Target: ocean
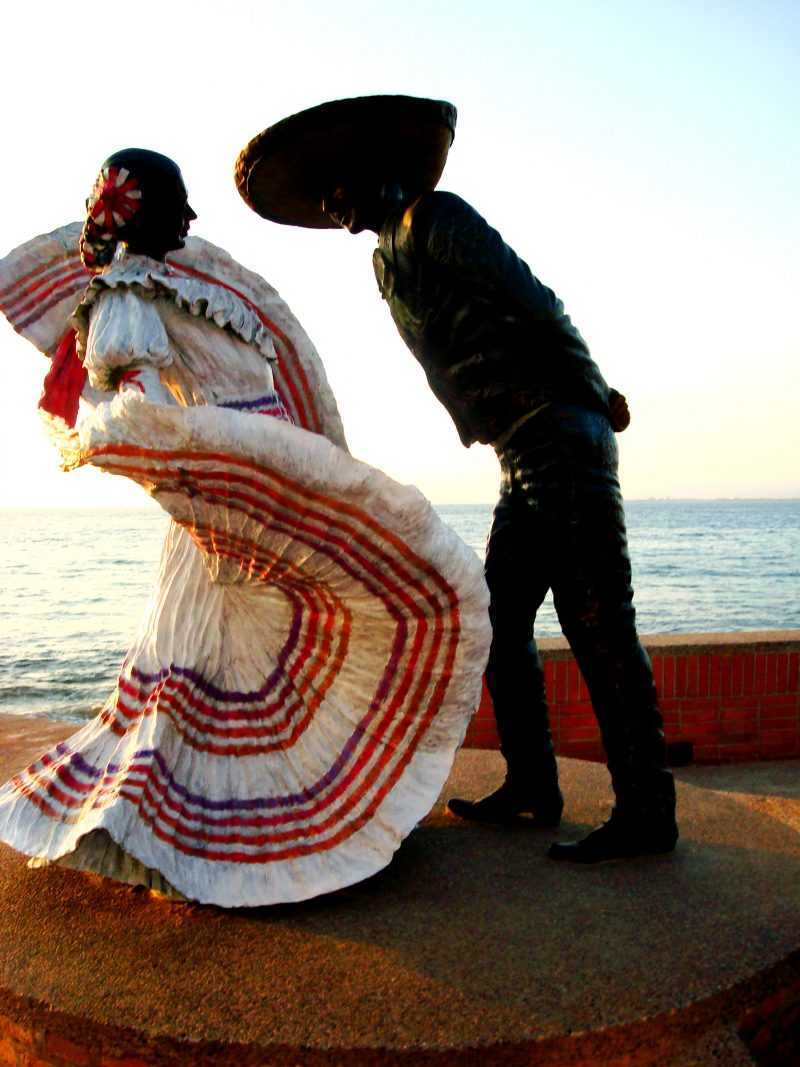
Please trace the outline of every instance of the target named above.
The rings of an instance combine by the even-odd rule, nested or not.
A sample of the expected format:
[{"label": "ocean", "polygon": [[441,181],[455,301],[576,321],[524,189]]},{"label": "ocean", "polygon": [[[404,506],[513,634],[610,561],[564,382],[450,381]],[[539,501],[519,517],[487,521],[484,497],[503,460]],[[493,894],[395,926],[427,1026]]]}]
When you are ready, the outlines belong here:
[{"label": "ocean", "polygon": [[[124,654],[154,585],[167,518],[155,504],[140,510],[45,509],[0,511],[0,713],[31,714],[82,721],[96,714],[111,690]],[[800,500],[647,501],[626,502],[638,624],[641,634],[800,628]],[[448,505],[437,508],[442,518],[481,556],[491,521],[492,505]],[[537,618],[536,635],[549,636],[561,633],[549,597]]]}]

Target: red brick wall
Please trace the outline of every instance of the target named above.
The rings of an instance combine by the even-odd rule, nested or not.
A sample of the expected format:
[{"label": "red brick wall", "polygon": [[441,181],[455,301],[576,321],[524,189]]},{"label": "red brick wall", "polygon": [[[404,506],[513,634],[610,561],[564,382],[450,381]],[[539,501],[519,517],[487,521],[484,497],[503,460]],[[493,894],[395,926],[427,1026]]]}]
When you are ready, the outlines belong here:
[{"label": "red brick wall", "polygon": [[[800,757],[800,631],[762,631],[750,633],[671,635],[642,638],[652,660],[668,742],[685,741],[692,742],[695,762],[711,763]],[[598,729],[584,683],[564,639],[540,640],[555,745],[559,755],[604,761]],[[498,742],[490,699],[485,691],[481,705],[468,730],[465,747],[497,748]]]}]

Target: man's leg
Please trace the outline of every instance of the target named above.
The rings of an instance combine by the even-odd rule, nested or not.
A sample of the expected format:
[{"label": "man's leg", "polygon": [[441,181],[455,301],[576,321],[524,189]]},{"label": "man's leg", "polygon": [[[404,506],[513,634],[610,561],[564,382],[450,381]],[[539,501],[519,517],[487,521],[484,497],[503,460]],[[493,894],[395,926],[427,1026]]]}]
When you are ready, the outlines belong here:
[{"label": "man's leg", "polygon": [[535,514],[511,491],[500,496],[488,542],[485,571],[490,593],[490,615],[494,633],[485,677],[492,700],[503,752],[507,765],[507,777],[500,789],[479,801],[450,800],[450,811],[462,817],[483,821],[504,822],[529,812],[540,825],[556,826],[564,804],[558,787],[557,769],[549,727],[542,666],[533,636],[534,619],[549,587],[536,549]]},{"label": "man's leg", "polygon": [[587,684],[603,738],[617,803],[609,823],[578,844],[552,846],[552,857],[587,862],[647,852],[670,852],[677,838],[674,780],[665,766],[665,749],[662,723],[649,658],[637,639],[623,505],[613,468],[575,484],[560,520],[561,532],[553,582],[554,600],[560,621]]}]

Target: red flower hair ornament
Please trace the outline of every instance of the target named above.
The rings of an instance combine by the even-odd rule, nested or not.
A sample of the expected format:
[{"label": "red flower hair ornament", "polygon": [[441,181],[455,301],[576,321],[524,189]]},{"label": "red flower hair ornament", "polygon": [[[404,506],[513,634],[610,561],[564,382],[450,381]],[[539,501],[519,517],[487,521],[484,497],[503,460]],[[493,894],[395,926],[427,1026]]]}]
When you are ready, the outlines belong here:
[{"label": "red flower hair ornament", "polygon": [[124,232],[130,221],[141,209],[142,193],[137,180],[126,168],[113,165],[105,165],[98,176],[91,194],[86,203],[87,214],[80,240],[80,252],[83,263],[90,271],[99,272],[112,260],[118,241],[124,240]]}]

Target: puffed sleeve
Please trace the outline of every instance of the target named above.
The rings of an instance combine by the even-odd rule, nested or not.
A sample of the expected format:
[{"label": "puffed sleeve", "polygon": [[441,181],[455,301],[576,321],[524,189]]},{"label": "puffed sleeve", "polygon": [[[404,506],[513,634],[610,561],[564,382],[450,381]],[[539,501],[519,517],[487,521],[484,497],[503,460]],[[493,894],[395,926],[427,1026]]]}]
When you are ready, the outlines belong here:
[{"label": "puffed sleeve", "polygon": [[98,297],[92,309],[83,357],[91,386],[102,389],[113,389],[121,371],[136,368],[162,369],[172,362],[169,340],[155,300],[143,298],[132,289],[118,288],[106,291]]}]

